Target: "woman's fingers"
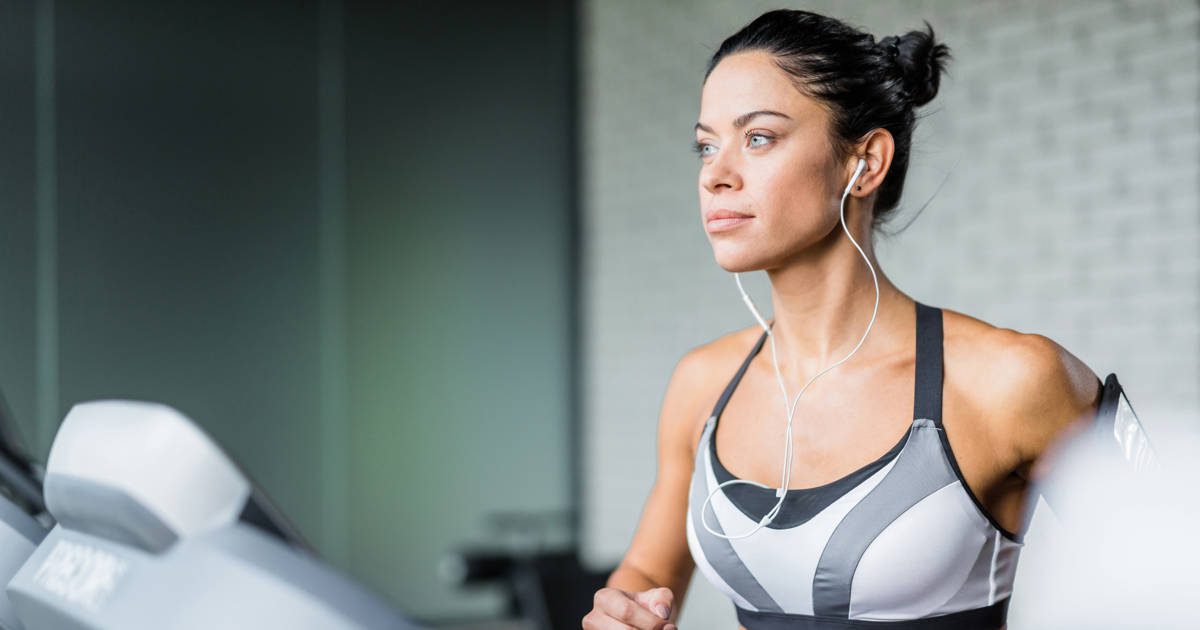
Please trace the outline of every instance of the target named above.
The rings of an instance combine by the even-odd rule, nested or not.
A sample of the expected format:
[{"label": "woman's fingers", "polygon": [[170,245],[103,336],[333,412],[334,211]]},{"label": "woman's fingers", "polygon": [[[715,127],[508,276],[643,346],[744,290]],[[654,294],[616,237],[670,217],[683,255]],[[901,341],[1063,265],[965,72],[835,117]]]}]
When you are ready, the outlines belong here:
[{"label": "woman's fingers", "polygon": [[674,596],[670,588],[664,587],[660,587],[634,594],[637,601],[649,610],[653,611],[661,617],[665,619],[669,619],[673,604]]},{"label": "woman's fingers", "polygon": [[638,597],[662,589],[655,589],[639,593],[633,593],[614,588],[605,588],[596,592],[594,599],[594,608],[583,620],[583,629],[588,630],[621,630],[629,628],[635,630],[666,630],[675,626],[670,621],[647,608],[641,601],[652,601],[660,605],[665,602],[670,602],[671,598],[664,598],[660,592],[650,599]]}]

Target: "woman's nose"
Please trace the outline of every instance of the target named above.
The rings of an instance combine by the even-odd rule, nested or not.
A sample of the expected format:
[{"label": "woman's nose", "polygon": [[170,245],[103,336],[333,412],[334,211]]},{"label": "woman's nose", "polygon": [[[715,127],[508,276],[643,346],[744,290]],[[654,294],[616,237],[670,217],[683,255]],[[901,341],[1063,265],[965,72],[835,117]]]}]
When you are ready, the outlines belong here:
[{"label": "woman's nose", "polygon": [[735,188],[740,187],[740,178],[735,161],[736,156],[728,156],[718,153],[713,160],[703,167],[700,175],[701,185],[710,193],[714,193],[722,187]]}]

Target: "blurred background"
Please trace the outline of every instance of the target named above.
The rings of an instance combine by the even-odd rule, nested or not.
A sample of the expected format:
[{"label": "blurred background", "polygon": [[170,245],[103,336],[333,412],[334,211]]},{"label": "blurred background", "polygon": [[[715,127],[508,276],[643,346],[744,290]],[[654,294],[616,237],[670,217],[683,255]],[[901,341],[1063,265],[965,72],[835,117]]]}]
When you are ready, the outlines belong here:
[{"label": "blurred background", "polygon": [[[571,616],[622,557],[654,479],[657,412],[673,365],[688,349],[751,323],[730,276],[714,263],[698,217],[695,156],[689,151],[705,63],[723,39],[766,10],[787,6],[829,14],[883,37],[930,24],[954,56],[937,98],[922,110],[900,214],[878,240],[878,258],[895,284],[920,301],[1056,340],[1103,377],[1114,371],[1151,434],[1193,436],[1200,404],[1200,9],[1195,0],[814,2],[578,0],[425,2],[243,2],[0,0],[0,369],[0,384],[27,450],[44,460],[61,417],[76,401],[132,397],[169,403],[199,422],[254,476],[328,561],[433,626],[497,626],[502,618]],[[680,625],[690,630],[734,627],[734,607],[696,573]],[[761,304],[768,298],[766,278],[754,273],[747,287]],[[1022,599],[1020,572],[1012,607],[1015,624]],[[1027,545],[1038,545],[1036,517]]]}]

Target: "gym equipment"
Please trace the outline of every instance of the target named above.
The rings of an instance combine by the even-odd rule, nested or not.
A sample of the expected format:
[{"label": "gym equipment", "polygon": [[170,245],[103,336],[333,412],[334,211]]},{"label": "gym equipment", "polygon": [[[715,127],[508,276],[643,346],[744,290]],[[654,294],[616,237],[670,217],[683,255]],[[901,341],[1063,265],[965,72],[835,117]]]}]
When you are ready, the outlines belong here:
[{"label": "gym equipment", "polygon": [[377,597],[321,562],[245,473],[192,421],[171,407],[147,402],[108,400],[75,404],[63,421],[50,451],[44,486],[45,505],[58,522],[8,584],[7,593],[18,618],[28,630],[52,630],[249,628],[402,629],[418,627]]},{"label": "gym equipment", "polygon": [[495,540],[485,543],[464,544],[443,554],[438,572],[444,582],[465,590],[485,586],[499,587],[505,595],[504,620],[480,620],[479,628],[518,624],[530,630],[547,630],[576,627],[593,606],[594,593],[604,586],[615,566],[594,570],[583,565],[574,544],[547,544],[554,538],[552,531],[570,527],[572,514],[568,510],[506,511],[489,513],[486,529],[496,535]]},{"label": "gym equipment", "polygon": [[[11,414],[2,393],[0,393],[0,575],[0,581],[7,583],[34,552],[49,530],[50,520],[45,513],[38,472],[32,461],[18,445]],[[0,592],[0,630],[24,630],[6,595]],[[38,521],[39,515],[45,522]]]}]

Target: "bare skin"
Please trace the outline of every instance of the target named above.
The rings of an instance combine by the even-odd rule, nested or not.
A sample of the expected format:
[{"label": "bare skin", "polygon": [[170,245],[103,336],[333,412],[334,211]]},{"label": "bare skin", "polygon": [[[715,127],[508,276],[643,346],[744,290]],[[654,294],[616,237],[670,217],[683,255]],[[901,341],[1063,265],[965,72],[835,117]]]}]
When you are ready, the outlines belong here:
[{"label": "bare skin", "polygon": [[[839,202],[860,157],[868,163],[845,204],[845,224],[876,270],[879,289],[878,313],[866,339],[850,359],[816,380],[800,398],[793,423],[793,458],[789,488],[809,488],[834,481],[878,458],[898,441],[912,423],[915,352],[915,304],[880,269],[869,234],[875,198],[895,154],[893,138],[881,128],[863,138],[850,158],[838,159],[826,140],[831,118],[818,101],[800,92],[764,52],[747,52],[724,58],[703,86],[697,138],[700,148],[699,194],[701,215],[719,208],[753,216],[730,230],[706,230],[717,264],[730,273],[766,270],[771,283],[772,323],[780,370],[792,399],[812,376],[848,355],[860,342],[877,299],[871,273],[839,221]],[[1047,472],[1052,444],[1096,414],[1100,380],[1084,363],[1047,337],[998,327],[944,307],[943,422],[950,445],[970,489],[997,521],[1009,531],[1024,532],[1030,485]],[[596,607],[584,620],[584,628],[668,628],[677,620],[695,566],[686,543],[685,522],[690,475],[704,423],[724,387],[763,331],[755,324],[690,350],[676,365],[663,400],[658,427],[658,473],[628,551],[596,599]],[[722,462],[736,476],[776,488],[782,473],[784,404],[774,376],[769,343],[754,359],[722,415],[714,440]],[[661,604],[669,608],[668,619],[639,615]],[[759,114],[736,128],[734,120],[761,109],[784,115]]]}]

